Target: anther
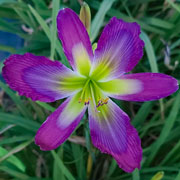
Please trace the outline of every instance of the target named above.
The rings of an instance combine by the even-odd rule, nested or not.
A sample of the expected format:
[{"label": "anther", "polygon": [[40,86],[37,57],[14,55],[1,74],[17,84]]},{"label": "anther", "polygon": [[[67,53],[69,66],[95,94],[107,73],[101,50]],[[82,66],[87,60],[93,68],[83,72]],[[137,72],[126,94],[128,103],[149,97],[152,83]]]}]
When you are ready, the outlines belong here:
[{"label": "anther", "polygon": [[106,98],[106,100],[105,98],[103,104],[107,104],[109,99],[110,98]]},{"label": "anther", "polygon": [[82,101],[81,97],[78,102],[81,103]]},{"label": "anther", "polygon": [[85,106],[86,105],[89,105],[91,98],[90,97],[84,101]]},{"label": "anther", "polygon": [[83,102],[85,106],[86,105],[89,105],[91,98],[90,97],[88,98],[84,100],[83,100],[80,98],[78,102],[80,103]]},{"label": "anther", "polygon": [[96,106],[96,107],[103,106],[103,105],[108,103],[109,98],[105,98],[104,100],[103,98],[99,100],[97,105]]}]

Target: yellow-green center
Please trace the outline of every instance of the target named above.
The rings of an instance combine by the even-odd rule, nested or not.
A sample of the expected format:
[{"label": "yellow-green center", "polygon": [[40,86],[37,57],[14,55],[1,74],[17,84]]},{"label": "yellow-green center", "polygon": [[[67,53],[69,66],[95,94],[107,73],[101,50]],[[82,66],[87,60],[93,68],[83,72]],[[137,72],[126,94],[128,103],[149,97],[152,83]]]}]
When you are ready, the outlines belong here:
[{"label": "yellow-green center", "polygon": [[84,103],[86,105],[90,104],[88,103],[92,103],[97,107],[99,107],[103,105],[108,103],[108,98],[104,96],[102,92],[101,91],[100,87],[99,87],[97,82],[93,79],[91,77],[87,77],[87,79],[84,84],[83,89],[82,89],[79,101],[79,103]]}]

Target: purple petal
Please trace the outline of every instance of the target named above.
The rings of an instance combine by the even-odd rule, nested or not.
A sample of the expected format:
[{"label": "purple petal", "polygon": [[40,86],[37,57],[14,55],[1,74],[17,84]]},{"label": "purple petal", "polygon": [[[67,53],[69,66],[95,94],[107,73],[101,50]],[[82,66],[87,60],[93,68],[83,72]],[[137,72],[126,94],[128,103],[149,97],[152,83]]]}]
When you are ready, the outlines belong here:
[{"label": "purple petal", "polygon": [[38,100],[46,102],[51,102],[71,95],[75,93],[81,89],[80,84],[77,88],[72,88],[71,84],[76,82],[73,81],[77,76],[76,81],[77,81],[78,77],[74,72],[67,68],[58,61],[52,61],[42,56],[37,56],[27,53],[23,55],[12,55],[5,61],[4,65],[2,72],[3,77],[12,89],[19,92],[19,94],[30,98],[33,100]]},{"label": "purple petal", "polygon": [[69,8],[65,8],[65,9],[59,11],[59,13],[57,17],[57,23],[58,35],[62,43],[64,50],[65,53],[73,69],[76,69],[74,60],[72,52],[74,47],[76,47],[76,45],[82,44],[85,48],[91,60],[93,59],[93,54],[90,40],[87,32],[83,24],[76,13],[70,9]]},{"label": "purple petal", "polygon": [[[106,75],[110,78],[110,79],[119,77],[121,75],[132,70],[136,65],[143,55],[143,51],[144,43],[139,37],[140,31],[140,27],[136,22],[132,23],[124,22],[124,21],[120,19],[120,20],[115,17],[113,17],[110,21],[109,23],[104,29],[99,39],[97,48],[95,51],[95,57],[94,61],[96,69],[100,64],[105,64],[103,65],[108,67],[107,68],[103,68],[99,74],[103,75],[103,72],[110,70],[109,74]],[[108,77],[104,77],[102,78],[106,78]]]},{"label": "purple petal", "polygon": [[71,134],[77,126],[85,113],[86,107],[84,104],[78,102],[78,97],[77,95],[72,98],[69,98],[61,104],[59,108],[49,116],[45,122],[42,125],[38,131],[35,137],[35,143],[40,146],[40,149],[46,151],[51,150],[56,148],[66,140]]},{"label": "purple petal", "polygon": [[130,74],[121,76],[121,79],[125,79],[129,80],[130,78],[131,80],[133,79],[140,82],[141,86],[141,90],[136,93],[132,94],[126,94],[122,95],[122,94],[119,95],[109,94],[109,96],[119,99],[123,100],[134,101],[144,101],[155,100],[166,97],[177,91],[179,87],[178,86],[178,81],[174,78],[170,76],[164,74],[158,73],[139,73],[135,74]]},{"label": "purple petal", "polygon": [[113,101],[109,100],[107,105],[102,105],[104,106],[99,107],[97,111],[91,106],[91,108],[89,108],[89,116],[90,130],[92,139],[94,146],[95,146],[100,149],[103,153],[107,153],[113,156],[117,162],[120,168],[127,172],[131,172],[136,168],[140,168],[140,164],[142,157],[142,152],[141,143],[135,128],[132,127],[129,121],[130,121],[128,115],[121,110]]}]

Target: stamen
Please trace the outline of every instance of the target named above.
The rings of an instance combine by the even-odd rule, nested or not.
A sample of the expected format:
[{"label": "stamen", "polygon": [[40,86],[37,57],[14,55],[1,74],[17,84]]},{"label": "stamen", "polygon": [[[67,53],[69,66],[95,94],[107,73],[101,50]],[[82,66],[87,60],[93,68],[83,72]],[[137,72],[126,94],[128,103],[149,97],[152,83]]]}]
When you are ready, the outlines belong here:
[{"label": "stamen", "polygon": [[90,104],[90,100],[92,100],[92,105],[93,103],[94,107],[96,110],[97,112],[97,108],[104,105],[105,104],[107,104],[109,99],[108,97],[104,98],[99,98],[99,99],[98,101],[98,97],[102,97],[102,93],[100,92],[99,88],[94,80],[90,79],[88,79],[85,84],[82,90],[81,95],[78,102],[80,103],[84,103],[84,105],[88,105]]},{"label": "stamen", "polygon": [[84,104],[85,105],[89,105],[89,101],[85,101]]},{"label": "stamen", "polygon": [[100,100],[99,98],[98,105],[97,103],[96,107],[103,106],[103,105],[108,103],[109,98],[104,98],[106,99],[101,98]]},{"label": "stamen", "polygon": [[110,98],[105,98],[104,100],[104,104],[107,104],[109,99]]},{"label": "stamen", "polygon": [[82,101],[81,97],[78,102],[81,103]]},{"label": "stamen", "polygon": [[90,97],[88,98],[84,100],[83,100],[80,98],[78,102],[80,103],[83,102],[85,106],[86,105],[89,105],[91,98]]}]

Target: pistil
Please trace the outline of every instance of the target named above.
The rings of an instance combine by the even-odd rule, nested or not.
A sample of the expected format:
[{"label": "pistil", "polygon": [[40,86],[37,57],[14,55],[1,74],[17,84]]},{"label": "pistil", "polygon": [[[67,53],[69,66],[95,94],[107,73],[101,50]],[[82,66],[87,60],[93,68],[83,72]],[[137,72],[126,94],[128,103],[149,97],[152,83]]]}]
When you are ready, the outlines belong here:
[{"label": "pistil", "polygon": [[97,108],[104,105],[108,103],[109,98],[108,97],[104,97],[104,96],[96,82],[93,80],[94,79],[88,78],[84,85],[83,89],[82,90],[81,95],[78,102],[80,103],[84,103],[84,105],[89,105],[91,100],[92,100],[92,102],[95,108]]}]

